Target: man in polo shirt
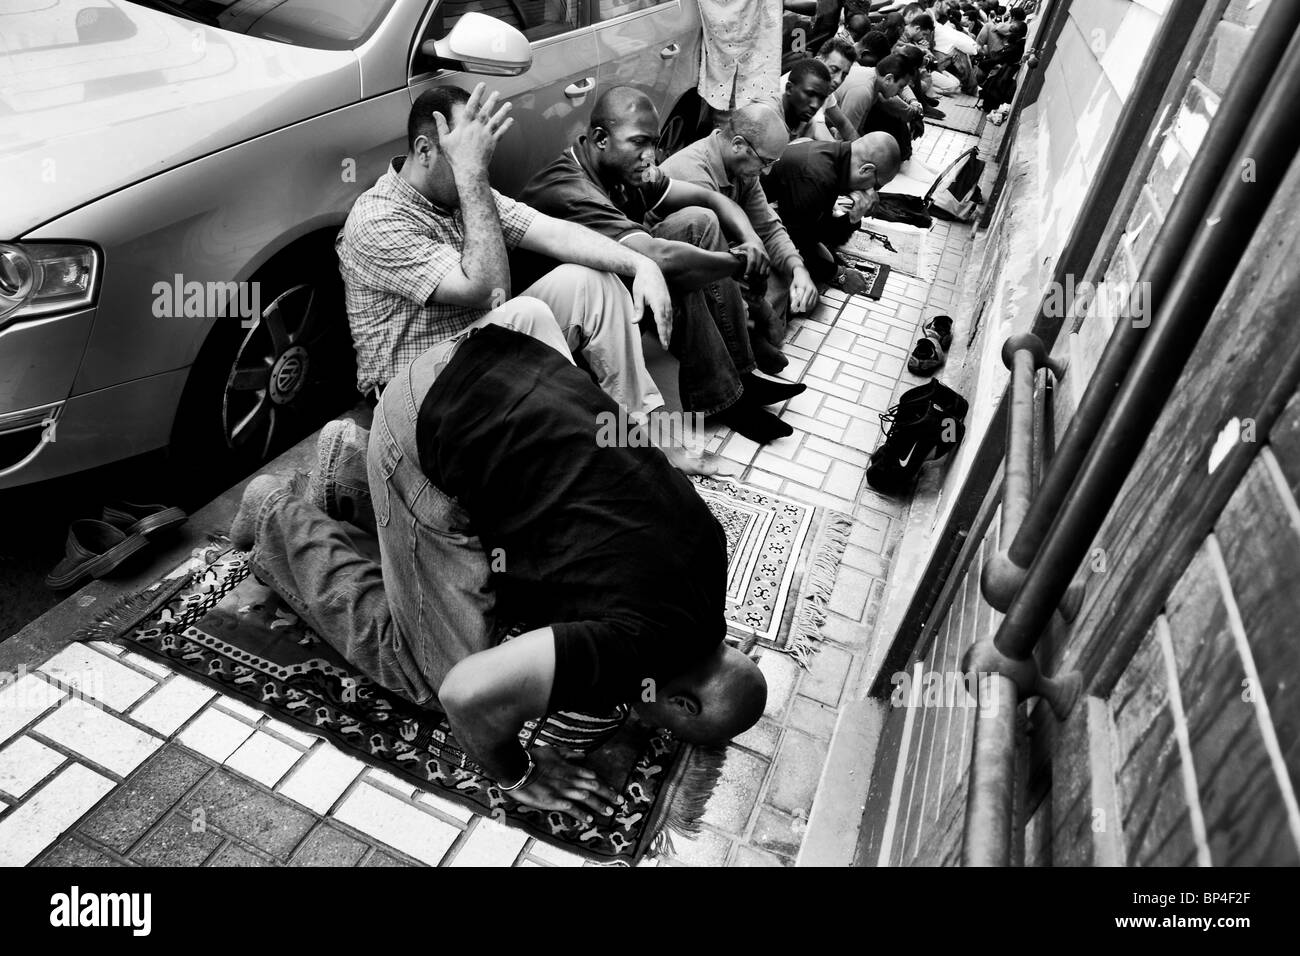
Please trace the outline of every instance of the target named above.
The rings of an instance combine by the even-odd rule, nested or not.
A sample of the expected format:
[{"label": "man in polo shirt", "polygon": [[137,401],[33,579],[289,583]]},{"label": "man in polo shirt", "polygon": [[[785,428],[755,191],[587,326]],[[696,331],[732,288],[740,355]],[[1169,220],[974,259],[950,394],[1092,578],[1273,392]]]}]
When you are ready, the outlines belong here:
[{"label": "man in polo shirt", "polygon": [[[443,711],[465,753],[519,803],[566,814],[582,823],[613,815],[618,796],[595,774],[549,746],[523,750],[518,735],[525,722],[559,710],[600,715],[627,704],[644,720],[690,743],[721,744],[755,724],[766,705],[766,681],[754,661],[726,643],[727,543],[725,533],[693,486],[652,447],[593,441],[596,422],[617,415],[616,404],[574,365],[565,341],[554,327],[533,337],[490,324],[434,347],[399,372],[382,394],[367,447],[381,563],[361,555],[344,525],[306,501],[284,477],[260,475],[248,484],[229,534],[257,572],[319,635],[369,678],[416,703]],[[497,643],[502,631],[515,623],[529,628],[517,638]]]},{"label": "man in polo shirt", "polygon": [[[764,244],[742,209],[719,193],[667,178],[655,164],[659,129],[658,114],[647,95],[630,87],[614,87],[602,94],[592,109],[588,133],[532,178],[520,194],[520,200],[548,214],[582,224],[653,260],[665,274],[674,303],[672,335],[667,349],[680,361],[679,382],[684,409],[709,416],[761,444],[792,434],[792,428],[763,408],[799,394],[805,386],[759,378],[746,324],[745,302],[737,279],[754,285],[765,281],[770,262]],[[515,257],[516,272],[526,279],[543,267],[532,256]],[[651,211],[663,220],[655,226],[646,222]]]},{"label": "man in polo shirt", "polygon": [[[664,403],[645,366],[637,325],[645,307],[650,310],[666,342],[672,319],[671,301],[661,272],[652,260],[581,226],[542,214],[489,188],[487,170],[495,144],[510,126],[509,104],[495,110],[496,92],[485,98],[481,83],[471,95],[453,86],[427,90],[413,103],[408,122],[408,151],[355,203],[336,244],[358,365],[358,386],[363,393],[377,393],[400,369],[433,346],[474,325],[503,324],[517,328],[535,321],[557,322],[572,350],[581,351],[602,387],[638,421]],[[507,249],[518,247],[549,255],[562,264],[512,299]],[[630,296],[618,276],[632,278]]]},{"label": "man in polo shirt", "polygon": [[834,284],[853,295],[865,291],[865,283],[858,272],[841,266],[833,253],[858,227],[861,216],[839,204],[840,197],[857,190],[872,196],[896,176],[900,165],[899,143],[888,133],[872,132],[850,143],[806,142],[789,146],[762,184],[815,281]]},{"label": "man in polo shirt", "polygon": [[838,93],[839,108],[848,127],[855,132],[853,138],[871,130],[865,128],[868,115],[875,109],[880,109],[905,121],[922,115],[923,107],[918,103],[908,104],[899,98],[902,91],[908,87],[915,77],[915,71],[906,59],[896,54],[891,54],[878,62],[874,67],[854,65]]},{"label": "man in polo shirt", "polygon": [[817,289],[801,258],[759,185],[759,174],[771,168],[787,146],[787,131],[777,110],[768,103],[749,103],[732,112],[721,129],[680,150],[661,165],[662,172],[673,180],[687,182],[720,193],[740,206],[763,242],[772,266],[765,297],[749,298],[750,316],[754,323],[753,347],[762,371],[775,374],[787,363],[779,348],[784,335],[787,312],[804,313],[817,302]]}]

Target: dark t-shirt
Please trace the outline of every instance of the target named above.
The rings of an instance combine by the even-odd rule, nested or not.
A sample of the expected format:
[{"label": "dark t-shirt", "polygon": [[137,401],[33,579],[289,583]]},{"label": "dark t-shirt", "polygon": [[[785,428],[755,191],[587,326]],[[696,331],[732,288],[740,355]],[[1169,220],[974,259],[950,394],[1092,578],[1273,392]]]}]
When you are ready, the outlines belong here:
[{"label": "dark t-shirt", "polygon": [[[519,201],[547,215],[582,225],[619,242],[629,236],[648,233],[645,223],[647,216],[669,191],[671,180],[665,176],[653,185],[631,188],[621,185],[608,192],[594,169],[587,165],[583,146],[586,136],[580,137],[575,146],[565,149],[558,158],[535,174],[520,193]],[[511,254],[512,287],[520,292],[556,264],[553,259],[518,249]]]},{"label": "dark t-shirt", "polygon": [[601,424],[617,420],[618,406],[555,350],[521,333],[489,325],[468,337],[429,390],[418,415],[417,441],[422,469],[432,482],[463,505],[488,554],[505,562],[494,578],[500,618],[555,630],[556,670],[549,708],[598,712],[639,698],[646,678],[660,685],[714,651],[725,634],[726,541],[722,529],[694,488],[655,447],[601,447]]}]

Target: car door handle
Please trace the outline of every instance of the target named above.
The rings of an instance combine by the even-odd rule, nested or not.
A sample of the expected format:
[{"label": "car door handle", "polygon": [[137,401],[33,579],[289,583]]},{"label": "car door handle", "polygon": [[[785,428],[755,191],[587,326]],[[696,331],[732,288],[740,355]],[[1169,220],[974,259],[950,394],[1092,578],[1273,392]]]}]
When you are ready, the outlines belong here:
[{"label": "car door handle", "polygon": [[564,90],[564,94],[570,98],[577,98],[582,97],[591,92],[595,85],[595,77],[586,77],[582,81],[568,85]]},{"label": "car door handle", "polygon": [[673,43],[659,51],[662,59],[670,59],[676,56],[680,53],[680,47],[677,43]]}]

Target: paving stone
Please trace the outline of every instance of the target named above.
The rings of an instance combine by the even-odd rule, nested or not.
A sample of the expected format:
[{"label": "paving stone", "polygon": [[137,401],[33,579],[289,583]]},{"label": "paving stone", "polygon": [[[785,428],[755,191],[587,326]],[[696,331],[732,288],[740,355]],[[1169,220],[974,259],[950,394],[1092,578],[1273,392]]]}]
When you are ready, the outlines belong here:
[{"label": "paving stone", "polygon": [[406,780],[386,771],[372,767],[367,770],[366,777],[368,782],[379,785],[395,791],[401,795],[409,798],[414,794],[416,787]]},{"label": "paving stone", "polygon": [[835,707],[829,706],[805,696],[799,695],[795,699],[791,709],[790,726],[807,733],[815,738],[828,741],[833,733],[838,713]]},{"label": "paving stone", "polygon": [[800,694],[833,707],[838,705],[852,661],[852,654],[838,647],[824,645],[818,654],[814,655],[810,662],[807,674],[800,685]]},{"label": "paving stone", "polygon": [[0,690],[0,742],[8,739],[31,723],[44,712],[65,698],[63,691],[33,674],[27,674]]},{"label": "paving stone", "polygon": [[207,865],[218,867],[269,867],[274,865],[244,848],[232,843],[222,849],[210,859]]},{"label": "paving stone", "polygon": [[468,823],[475,815],[471,809],[465,805],[456,803],[439,795],[425,791],[419,791],[416,796],[417,801],[449,817],[462,823]]},{"label": "paving stone", "polygon": [[285,860],[315,823],[315,818],[297,807],[262,791],[224,771],[218,771],[182,802],[181,807],[190,815],[202,809],[208,827],[217,827],[280,860]]},{"label": "paving stone", "polygon": [[[733,740],[734,744],[747,748],[765,756],[771,757],[775,754],[782,726],[766,717],[762,717],[755,725]],[[769,686],[769,695],[772,690]]]},{"label": "paving stone", "polygon": [[779,809],[792,813],[799,810],[806,816],[810,812],[827,754],[827,742],[816,740],[804,733],[794,730],[787,730],[777,756],[766,798],[767,802]]},{"label": "paving stone", "polygon": [[223,837],[211,830],[196,828],[194,821],[183,816],[171,815],[129,858],[134,861],[149,866],[181,867],[201,865],[223,843]]},{"label": "paving stone", "polygon": [[278,782],[303,755],[301,751],[265,733],[258,732],[249,737],[225,762],[226,766],[255,780],[272,789]]},{"label": "paving stone", "polygon": [[175,745],[168,745],[158,752],[138,773],[116,790],[103,806],[78,828],[82,833],[123,854],[194,785],[210,770],[209,766]]},{"label": "paving stone", "polygon": [[480,817],[458,849],[450,864],[454,867],[481,866],[509,866],[513,864],[528,840],[528,835],[524,832],[484,817]]},{"label": "paving stone", "polygon": [[24,735],[18,738],[0,750],[0,790],[17,800],[64,762],[64,755]]},{"label": "paving stone", "polygon": [[326,814],[352,782],[366,769],[365,765],[324,742],[312,750],[306,759],[297,766],[281,786],[279,792],[320,814]]},{"label": "paving stone", "polygon": [[0,817],[0,866],[25,866],[71,826],[113,788],[113,781],[82,765],[73,763],[68,765],[24,803]]},{"label": "paving stone", "polygon": [[209,707],[189,724],[176,739],[192,749],[217,762],[223,762],[231,756],[239,746],[254,733],[253,727],[233,716]]},{"label": "paving stone", "polygon": [[334,818],[428,865],[437,865],[461,833],[460,829],[389,794],[371,786],[361,786],[352,791],[333,814]]},{"label": "paving stone", "polygon": [[324,738],[314,735],[286,722],[272,718],[262,725],[262,730],[270,730],[296,744],[304,748],[309,748]]},{"label": "paving stone", "polygon": [[536,839],[528,851],[529,857],[534,858],[552,866],[573,867],[584,866],[586,859],[580,855]]},{"label": "paving stone", "polygon": [[732,866],[739,867],[786,867],[792,864],[788,861],[770,852],[741,844],[737,849]]},{"label": "paving stone", "polygon": [[750,842],[756,849],[764,850],[776,855],[791,865],[800,848],[803,830],[802,821],[766,806],[760,810]]},{"label": "paving stone", "polygon": [[852,465],[841,462],[835,462],[831,465],[823,486],[824,490],[832,494],[851,500],[855,500],[862,482],[864,474],[863,470]]},{"label": "paving stone", "polygon": [[160,687],[156,692],[140,703],[130,713],[131,718],[169,737],[216,695],[214,691],[193,680],[176,674]]},{"label": "paving stone", "polygon": [[160,680],[164,680],[171,676],[174,672],[164,664],[142,654],[134,652],[122,654],[121,659],[142,670]]},{"label": "paving stone", "polygon": [[119,712],[123,712],[157,685],[154,680],[81,643],[73,643],[40,666],[41,671],[74,688],[80,695],[92,698]]},{"label": "paving stone", "polygon": [[356,866],[366,851],[368,845],[332,827],[320,825],[305,839],[294,854],[290,865],[297,866]]},{"label": "paving stone", "polygon": [[787,655],[768,651],[758,660],[758,666],[767,681],[767,700],[763,715],[778,719],[784,714],[799,676],[800,667],[793,658]]},{"label": "paving stone", "polygon": [[36,865],[42,867],[121,867],[125,865],[99,850],[86,845],[72,837],[67,837],[43,857]]},{"label": "paving stone", "polygon": [[720,830],[739,835],[744,832],[760,794],[769,762],[733,746],[727,749],[719,780],[704,809],[701,820]]},{"label": "paving stone", "polygon": [[727,858],[732,846],[732,841],[724,836],[710,830],[703,830],[696,835],[688,835],[677,833],[672,834],[673,853],[672,859],[691,866],[719,867],[725,865]]},{"label": "paving stone", "polygon": [[855,620],[860,620],[864,614],[873,578],[847,567],[841,566],[838,571],[835,584],[828,605],[830,610]]},{"label": "paving stone", "polygon": [[59,744],[116,774],[124,777],[151,755],[162,743],[161,739],[128,724],[118,718],[79,699],[72,699],[34,727],[33,731]]},{"label": "paving stone", "polygon": [[254,724],[258,723],[263,716],[263,712],[234,697],[223,695],[214,703],[219,707],[247,723]]},{"label": "paving stone", "polygon": [[366,867],[411,867],[412,864],[397,858],[389,854],[376,850],[362,865]]}]

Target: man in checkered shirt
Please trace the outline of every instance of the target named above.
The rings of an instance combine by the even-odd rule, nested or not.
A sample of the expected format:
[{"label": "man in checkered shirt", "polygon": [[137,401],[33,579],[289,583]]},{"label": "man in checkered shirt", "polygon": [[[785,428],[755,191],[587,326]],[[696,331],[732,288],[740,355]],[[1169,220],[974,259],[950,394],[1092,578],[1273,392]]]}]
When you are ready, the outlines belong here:
[{"label": "man in checkered shirt", "polygon": [[[357,200],[336,242],[358,368],[358,386],[363,393],[377,394],[401,369],[432,347],[471,328],[492,324],[527,332],[532,325],[557,323],[571,349],[582,354],[602,387],[636,421],[663,405],[662,396],[645,368],[638,323],[648,307],[666,348],[671,331],[671,302],[662,274],[653,261],[589,229],[540,213],[489,188],[487,167],[496,143],[511,124],[508,104],[496,110],[496,92],[481,102],[481,87],[476,90],[472,123],[461,123],[470,95],[452,86],[425,91],[413,104],[408,123],[408,155],[394,159],[387,172]],[[512,299],[507,250],[518,247],[546,255],[563,263]],[[631,295],[617,276],[631,277]],[[490,137],[476,127],[490,123]]]}]

